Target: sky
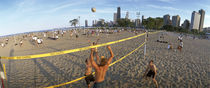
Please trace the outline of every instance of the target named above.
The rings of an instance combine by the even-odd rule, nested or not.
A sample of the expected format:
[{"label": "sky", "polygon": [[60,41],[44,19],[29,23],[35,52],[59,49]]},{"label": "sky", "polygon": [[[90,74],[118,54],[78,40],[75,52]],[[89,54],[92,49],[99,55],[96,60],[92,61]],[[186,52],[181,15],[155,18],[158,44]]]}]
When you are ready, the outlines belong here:
[{"label": "sky", "polygon": [[[93,20],[98,19],[105,19],[105,21],[113,21],[113,14],[117,12],[117,7],[121,7],[121,17],[124,18],[127,11],[129,12],[129,19],[137,19],[136,12],[140,12],[140,16],[144,15],[145,18],[150,17],[162,17],[166,14],[170,14],[171,16],[175,15],[179,15],[181,18],[181,23],[183,23],[185,19],[191,20],[191,15],[193,11],[197,11],[201,9],[204,9],[206,13],[204,23],[204,27],[210,27],[210,0],[0,0],[0,31],[1,29],[0,36],[2,36],[11,34],[20,33],[34,31],[51,29],[55,28],[70,27],[69,20],[80,17],[80,26],[84,26],[86,20],[88,20],[88,24],[91,25]],[[96,8],[96,12],[94,13],[90,11],[92,7]]]}]

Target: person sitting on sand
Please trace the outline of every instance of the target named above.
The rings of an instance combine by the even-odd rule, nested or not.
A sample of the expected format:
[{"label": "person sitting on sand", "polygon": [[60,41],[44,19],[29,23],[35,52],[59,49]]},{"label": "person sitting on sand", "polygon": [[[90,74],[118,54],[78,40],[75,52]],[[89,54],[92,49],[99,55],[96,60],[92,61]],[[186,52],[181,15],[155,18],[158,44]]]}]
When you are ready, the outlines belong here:
[{"label": "person sitting on sand", "polygon": [[56,33],[55,39],[57,40],[59,37]]},{"label": "person sitting on sand", "polygon": [[182,36],[180,34],[178,37],[178,41],[182,40]]},{"label": "person sitting on sand", "polygon": [[92,65],[94,68],[96,73],[95,74],[95,82],[93,88],[105,88],[105,83],[104,79],[105,81],[106,72],[108,69],[110,63],[111,63],[114,56],[114,55],[110,46],[107,46],[108,50],[109,49],[111,57],[110,55],[109,59],[104,59],[106,58],[102,59],[101,60],[99,65],[97,64],[96,63],[93,58],[93,52],[95,52],[95,50],[93,47],[91,50],[91,56],[90,54],[91,58],[90,60],[92,64]]},{"label": "person sitting on sand", "polygon": [[4,49],[5,45],[4,43],[3,43],[1,43],[1,47],[3,47]]},{"label": "person sitting on sand", "polygon": [[91,59],[86,59],[85,64],[86,62],[86,68],[85,77],[86,75],[85,79],[86,83],[88,86],[88,88],[92,87],[91,86],[90,82],[94,82],[95,80],[95,79],[92,73],[92,66],[90,60]]},{"label": "person sitting on sand", "polygon": [[79,36],[79,34],[76,34],[76,38],[80,37]]},{"label": "person sitting on sand", "polygon": [[43,43],[43,40],[40,38],[38,38],[37,41],[37,45],[39,45]]},{"label": "person sitting on sand", "polygon": [[168,50],[173,49],[172,45],[173,44],[169,43],[168,48]]},{"label": "person sitting on sand", "polygon": [[177,48],[181,53],[183,46],[183,42],[184,41],[180,40],[180,43],[178,47]]},{"label": "person sitting on sand", "polygon": [[20,42],[20,48],[23,44],[23,41],[21,39]]},{"label": "person sitting on sand", "polygon": [[147,77],[152,77],[152,79],[156,86],[156,88],[158,88],[158,84],[155,78],[157,74],[156,67],[153,63],[153,60],[150,60],[146,70],[143,77],[146,77],[147,80]]}]

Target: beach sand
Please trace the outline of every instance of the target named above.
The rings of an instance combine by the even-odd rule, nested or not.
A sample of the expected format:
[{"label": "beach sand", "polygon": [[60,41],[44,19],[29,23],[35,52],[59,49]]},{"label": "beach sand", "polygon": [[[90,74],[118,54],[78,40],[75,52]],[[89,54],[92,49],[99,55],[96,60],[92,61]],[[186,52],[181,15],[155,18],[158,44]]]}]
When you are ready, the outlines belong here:
[{"label": "beach sand", "polygon": [[[153,60],[157,68],[157,75],[156,79],[158,82],[160,88],[208,88],[210,85],[210,69],[210,41],[208,40],[193,39],[183,38],[184,47],[181,53],[177,50],[167,50],[167,44],[156,42],[159,36],[159,32],[158,34],[149,35],[149,40],[147,43],[147,54],[145,60],[143,54],[144,47],[142,47],[138,50],[132,54],[121,61],[112,66],[108,69],[105,82],[106,82],[107,88],[151,88],[156,87],[151,80],[144,80],[142,77],[143,75],[149,60]],[[6,65],[6,69],[9,88],[41,88],[59,84],[67,82],[83,76],[85,72],[85,61],[89,56],[91,50],[82,51],[63,55],[49,57],[39,58],[24,60],[9,60],[1,59],[2,63]],[[24,40],[23,46],[14,46],[14,41],[11,37],[8,45],[0,50],[0,56],[17,56],[39,54],[45,53],[65,50],[78,48],[82,47],[89,46],[88,40],[95,41],[99,38],[100,40],[98,44],[130,37],[135,35],[134,33],[126,32],[125,31],[120,33],[105,35],[107,34],[101,34],[98,38],[98,36],[87,37],[84,35],[80,35],[78,39],[74,38],[70,38],[68,34],[62,38],[57,40],[51,40],[44,37],[44,44],[39,47],[35,46],[29,39]],[[137,38],[119,43],[111,45],[113,51],[115,55],[112,62],[113,62],[127,54],[136,48],[145,41],[143,36]],[[165,39],[163,40],[170,42],[175,47],[177,47],[178,43],[177,39],[178,33],[166,32]],[[77,82],[67,85],[58,88],[83,88],[87,87],[85,80],[84,79]],[[98,49],[100,57],[101,56],[109,57],[108,49],[105,47],[100,47]]]}]

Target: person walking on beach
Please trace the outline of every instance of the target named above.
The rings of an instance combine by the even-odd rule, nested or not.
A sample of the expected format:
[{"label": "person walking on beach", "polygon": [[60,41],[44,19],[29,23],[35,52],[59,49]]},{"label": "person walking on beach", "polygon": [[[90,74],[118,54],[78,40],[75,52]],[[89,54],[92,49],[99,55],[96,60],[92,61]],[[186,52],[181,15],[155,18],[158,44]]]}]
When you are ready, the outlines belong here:
[{"label": "person walking on beach", "polygon": [[85,77],[86,75],[85,79],[86,83],[88,86],[88,88],[92,87],[91,86],[91,84],[90,83],[95,81],[95,79],[92,73],[92,66],[90,60],[91,59],[86,59],[85,64],[86,62],[86,68]]},{"label": "person walking on beach", "polygon": [[96,73],[95,76],[95,82],[93,88],[104,88],[105,87],[105,83],[104,79],[105,81],[106,72],[108,69],[110,63],[111,63],[114,56],[114,55],[110,46],[107,46],[108,50],[110,51],[110,55],[109,59],[104,59],[106,58],[101,59],[99,66],[98,63],[97,65],[93,58],[93,52],[95,52],[95,50],[93,47],[91,50],[91,54],[90,56],[91,60],[90,58],[91,63],[94,68]]},{"label": "person walking on beach", "polygon": [[156,86],[156,88],[158,88],[158,84],[155,78],[157,74],[156,67],[153,63],[153,60],[150,60],[146,70],[143,77],[146,77],[147,80],[147,77],[152,77],[152,79]]}]

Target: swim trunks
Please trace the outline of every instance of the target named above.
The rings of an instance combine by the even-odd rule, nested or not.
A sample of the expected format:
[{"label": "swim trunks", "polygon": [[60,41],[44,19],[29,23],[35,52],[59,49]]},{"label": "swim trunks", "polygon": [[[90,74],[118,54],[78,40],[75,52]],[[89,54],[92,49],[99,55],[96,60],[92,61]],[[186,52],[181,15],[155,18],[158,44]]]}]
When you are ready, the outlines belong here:
[{"label": "swim trunks", "polygon": [[103,81],[101,82],[95,82],[93,88],[105,88],[105,82]]},{"label": "swim trunks", "polygon": [[89,75],[84,75],[86,76],[85,81],[86,79],[86,84],[89,85],[91,83],[89,82],[95,81],[95,79],[93,75],[91,74]]},{"label": "swim trunks", "polygon": [[154,78],[155,74],[155,72],[151,70],[147,73],[147,77],[151,77]]}]

